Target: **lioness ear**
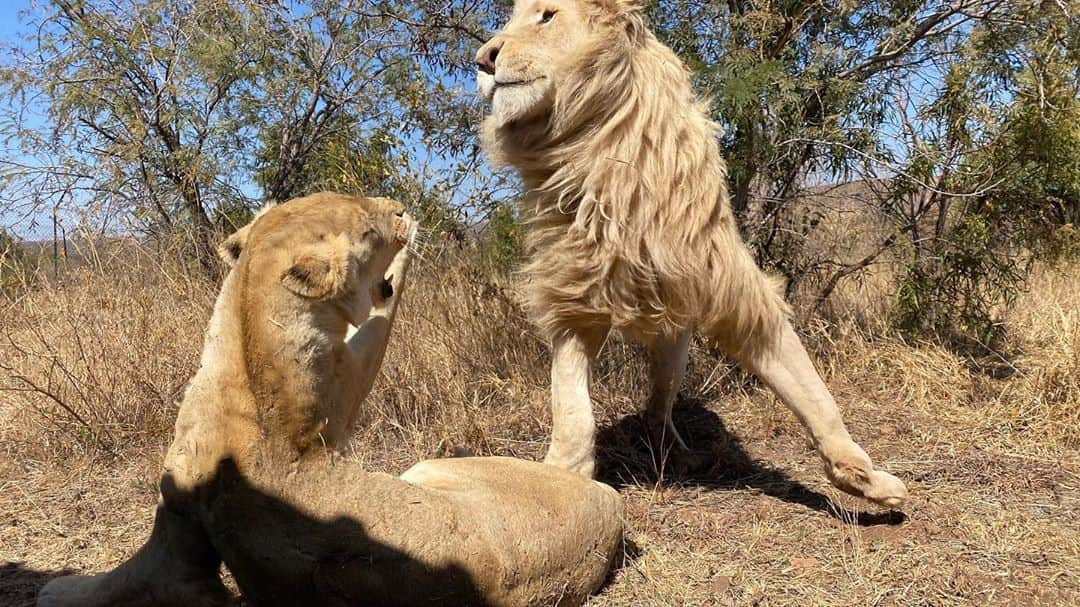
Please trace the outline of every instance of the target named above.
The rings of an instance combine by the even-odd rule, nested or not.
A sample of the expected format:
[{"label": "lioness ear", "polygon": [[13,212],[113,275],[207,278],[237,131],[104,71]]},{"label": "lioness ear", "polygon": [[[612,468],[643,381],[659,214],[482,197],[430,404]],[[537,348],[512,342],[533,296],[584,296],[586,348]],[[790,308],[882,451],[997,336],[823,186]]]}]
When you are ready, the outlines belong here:
[{"label": "lioness ear", "polygon": [[267,204],[257,211],[250,221],[224,240],[217,248],[217,253],[224,263],[230,268],[234,266],[246,246],[253,225],[259,218],[274,206],[274,204]]},{"label": "lioness ear", "polygon": [[309,246],[298,252],[290,265],[280,277],[283,285],[292,292],[303,297],[314,299],[327,299],[344,294],[353,287],[353,273],[350,269],[350,260],[348,252],[348,242],[343,234]]},{"label": "lioness ear", "polygon": [[231,268],[235,265],[247,243],[247,239],[250,232],[251,222],[235,232],[223,241],[217,248],[217,253],[227,267]]}]

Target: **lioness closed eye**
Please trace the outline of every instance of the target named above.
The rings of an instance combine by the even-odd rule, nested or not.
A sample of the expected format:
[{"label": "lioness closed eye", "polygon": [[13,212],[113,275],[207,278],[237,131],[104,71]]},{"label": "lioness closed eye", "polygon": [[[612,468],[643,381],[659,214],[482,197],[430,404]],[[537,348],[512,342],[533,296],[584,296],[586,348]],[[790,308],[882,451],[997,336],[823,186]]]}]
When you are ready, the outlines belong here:
[{"label": "lioness closed eye", "polygon": [[671,422],[671,409],[685,368],[690,334],[697,330],[716,340],[746,367],[759,375],[801,420],[824,462],[826,476],[840,489],[890,507],[900,506],[908,494],[902,481],[874,467],[869,457],[850,437],[836,405],[790,325],[778,281],[762,273],[738,235],[726,187],[726,168],[716,142],[717,127],[707,116],[707,104],[695,97],[687,68],[645,25],[640,0],[516,0],[510,22],[477,52],[478,91],[491,105],[481,130],[484,147],[494,163],[517,167],[526,186],[521,205],[528,227],[525,295],[533,318],[553,342],[552,387],[553,439],[545,461],[589,475],[593,474],[594,426],[589,395],[589,366],[611,327],[648,345],[651,356],[652,391],[646,409],[655,432],[683,444]]}]

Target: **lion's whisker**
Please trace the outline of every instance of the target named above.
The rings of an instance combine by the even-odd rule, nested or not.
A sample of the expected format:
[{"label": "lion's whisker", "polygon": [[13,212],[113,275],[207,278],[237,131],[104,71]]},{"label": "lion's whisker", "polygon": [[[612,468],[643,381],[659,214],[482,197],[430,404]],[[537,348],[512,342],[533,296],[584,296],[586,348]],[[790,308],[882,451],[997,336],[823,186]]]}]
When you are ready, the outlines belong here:
[{"label": "lion's whisker", "polygon": [[411,255],[412,255],[420,260],[425,263],[430,263],[428,259],[419,251],[413,246],[409,246],[408,249]]}]

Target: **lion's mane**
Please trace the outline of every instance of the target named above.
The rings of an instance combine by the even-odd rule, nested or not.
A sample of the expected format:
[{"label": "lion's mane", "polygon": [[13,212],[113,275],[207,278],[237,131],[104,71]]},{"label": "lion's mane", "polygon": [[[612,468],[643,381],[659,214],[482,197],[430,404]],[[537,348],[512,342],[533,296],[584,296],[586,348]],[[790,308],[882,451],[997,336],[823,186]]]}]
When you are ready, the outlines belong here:
[{"label": "lion's mane", "polygon": [[781,295],[779,281],[762,274],[738,235],[726,187],[726,169],[717,145],[718,126],[708,118],[707,104],[694,96],[688,71],[673,53],[646,28],[637,2],[588,2],[590,18],[601,25],[568,65],[562,65],[551,115],[544,121],[499,126],[489,118],[482,128],[483,144],[495,163],[516,166],[528,187],[522,206],[528,226],[527,246],[531,259],[525,267],[524,297],[535,321],[548,333],[602,322],[646,338],[659,332],[670,334],[695,326],[735,352],[772,346],[789,311]]}]

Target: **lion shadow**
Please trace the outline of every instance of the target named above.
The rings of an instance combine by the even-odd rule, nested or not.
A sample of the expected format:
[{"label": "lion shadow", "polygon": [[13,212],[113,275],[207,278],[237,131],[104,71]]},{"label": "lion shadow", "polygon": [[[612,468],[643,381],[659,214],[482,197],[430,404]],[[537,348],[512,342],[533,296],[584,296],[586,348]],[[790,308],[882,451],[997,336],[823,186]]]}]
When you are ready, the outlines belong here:
[{"label": "lion shadow", "polygon": [[35,604],[38,591],[49,581],[54,578],[75,573],[73,570],[41,571],[26,567],[23,563],[11,562],[0,564],[0,604],[9,607],[31,607]]},{"label": "lion shadow", "polygon": [[644,412],[623,417],[615,423],[599,429],[597,437],[597,478],[617,489],[632,485],[653,485],[662,482],[722,491],[740,488],[751,488],[771,497],[824,513],[833,518],[862,526],[899,525],[907,519],[906,515],[900,511],[871,512],[844,510],[824,495],[805,486],[782,471],[750,456],[739,437],[729,430],[720,416],[703,405],[702,401],[680,395],[673,412],[673,422],[690,448],[690,453],[681,453],[671,448],[659,449],[648,440]]}]

